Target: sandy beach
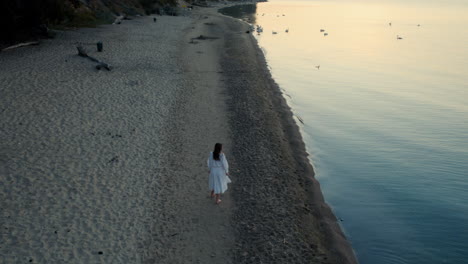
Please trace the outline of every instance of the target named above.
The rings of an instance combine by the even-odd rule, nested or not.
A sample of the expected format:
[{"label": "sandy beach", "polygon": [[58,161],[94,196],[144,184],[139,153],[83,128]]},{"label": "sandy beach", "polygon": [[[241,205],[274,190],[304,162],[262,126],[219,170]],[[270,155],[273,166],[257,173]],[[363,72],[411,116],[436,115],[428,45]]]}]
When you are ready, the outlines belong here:
[{"label": "sandy beach", "polygon": [[[162,16],[154,23],[152,17],[140,17],[115,25],[61,32],[52,40],[44,40],[40,45],[21,48],[0,53],[0,126],[1,130],[0,167],[0,263],[320,263],[356,263],[354,254],[329,207],[325,204],[297,126],[279,88],[271,78],[262,53],[252,35],[244,33],[249,27],[241,21],[218,14],[216,8],[196,8],[189,15],[176,17]],[[221,142],[230,165],[232,184],[218,207],[208,195],[206,158],[216,142]],[[96,70],[94,62],[77,55],[76,44],[82,42],[91,55],[112,65],[112,71]],[[104,42],[104,52],[96,52],[96,41]]]}]

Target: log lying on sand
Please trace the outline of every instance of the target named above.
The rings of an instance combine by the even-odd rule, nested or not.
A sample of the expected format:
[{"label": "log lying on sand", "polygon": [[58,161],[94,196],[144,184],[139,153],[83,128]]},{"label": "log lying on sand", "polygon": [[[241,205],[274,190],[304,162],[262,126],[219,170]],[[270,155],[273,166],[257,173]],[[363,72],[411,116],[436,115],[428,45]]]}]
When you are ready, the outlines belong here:
[{"label": "log lying on sand", "polygon": [[22,47],[33,45],[39,45],[39,41],[31,41],[33,42],[28,42],[16,44],[17,45],[10,46],[1,50],[1,51],[5,51],[17,48]]},{"label": "log lying on sand", "polygon": [[101,61],[95,58],[88,55],[86,51],[81,45],[77,46],[78,54],[79,56],[88,58],[93,61],[99,64],[97,66],[96,64],[96,69],[101,70],[99,69],[104,68],[110,71],[112,67],[108,64]]},{"label": "log lying on sand", "polygon": [[220,38],[218,37],[214,37],[201,35],[199,36],[191,39],[206,40],[215,40]]},{"label": "log lying on sand", "polygon": [[113,23],[114,24],[121,24],[122,20],[126,19],[125,18],[125,16],[121,15],[122,16],[118,16]]}]

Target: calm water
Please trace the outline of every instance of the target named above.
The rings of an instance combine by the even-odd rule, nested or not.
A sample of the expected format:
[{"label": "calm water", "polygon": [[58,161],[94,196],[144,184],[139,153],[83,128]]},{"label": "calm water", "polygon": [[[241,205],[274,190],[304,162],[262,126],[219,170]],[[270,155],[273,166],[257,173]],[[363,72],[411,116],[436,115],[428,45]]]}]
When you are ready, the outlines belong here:
[{"label": "calm water", "polygon": [[295,114],[303,120],[304,124],[299,123],[326,199],[337,215],[362,264],[406,263],[418,264],[468,263],[468,1],[342,1],[279,1],[257,4],[256,14],[250,22],[263,26],[264,32],[256,37],[265,54],[274,78],[284,91]]}]

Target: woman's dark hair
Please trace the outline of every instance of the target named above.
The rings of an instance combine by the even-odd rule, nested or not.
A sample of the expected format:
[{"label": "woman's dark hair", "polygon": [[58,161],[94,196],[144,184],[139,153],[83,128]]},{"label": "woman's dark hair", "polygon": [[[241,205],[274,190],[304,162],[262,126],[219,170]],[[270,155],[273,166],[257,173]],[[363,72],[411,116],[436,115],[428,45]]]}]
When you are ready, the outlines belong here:
[{"label": "woman's dark hair", "polygon": [[220,160],[220,153],[222,149],[222,144],[220,143],[216,143],[214,147],[213,155],[213,159],[216,160]]}]

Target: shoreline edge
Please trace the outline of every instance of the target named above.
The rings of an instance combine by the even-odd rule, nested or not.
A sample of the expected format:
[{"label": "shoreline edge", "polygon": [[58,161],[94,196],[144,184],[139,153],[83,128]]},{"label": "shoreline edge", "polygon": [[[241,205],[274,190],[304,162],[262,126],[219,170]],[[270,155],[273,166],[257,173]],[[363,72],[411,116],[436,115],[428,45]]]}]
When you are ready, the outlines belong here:
[{"label": "shoreline edge", "polygon": [[[254,91],[270,101],[265,105],[274,105],[271,112],[267,111],[265,112],[259,111],[264,115],[276,119],[280,124],[282,130],[277,133],[287,139],[287,143],[283,153],[289,153],[294,161],[294,166],[297,172],[296,177],[303,178],[298,180],[298,188],[303,188],[304,194],[306,198],[302,207],[304,215],[301,218],[305,220],[309,219],[311,223],[301,223],[305,230],[314,228],[323,234],[322,239],[328,251],[328,258],[333,260],[332,263],[357,263],[354,251],[345,236],[339,225],[336,217],[329,206],[325,201],[319,183],[315,178],[315,171],[309,160],[304,141],[299,128],[293,117],[294,115],[283,94],[280,87],[274,80],[268,67],[265,55],[258,44],[258,42],[252,34],[247,34],[250,38],[238,46],[248,46],[253,52],[245,52],[247,56],[253,57],[256,65],[253,70],[253,74],[248,74],[244,77],[233,69],[247,68],[251,61],[239,59],[240,64],[234,65],[231,63],[236,56],[225,54],[223,60],[223,69],[229,81],[226,82],[229,92],[238,89],[243,85],[238,82],[239,78],[244,78],[245,81],[253,86],[262,87],[265,91]],[[239,27],[247,28],[247,23],[238,19],[228,16],[220,14],[226,18],[234,21],[226,23],[240,23]],[[244,116],[230,125],[235,132],[236,128],[234,127],[242,121],[248,120]],[[249,80],[255,80],[255,75],[259,76],[265,83],[262,85],[254,81],[249,83]],[[235,44],[235,37],[229,41],[226,50],[230,50]],[[253,118],[252,125],[258,125],[258,119]],[[242,138],[246,131],[240,131],[238,138]],[[231,102],[230,109],[237,109]],[[285,146],[278,146],[280,149]],[[239,200],[235,198],[235,203]]]}]

